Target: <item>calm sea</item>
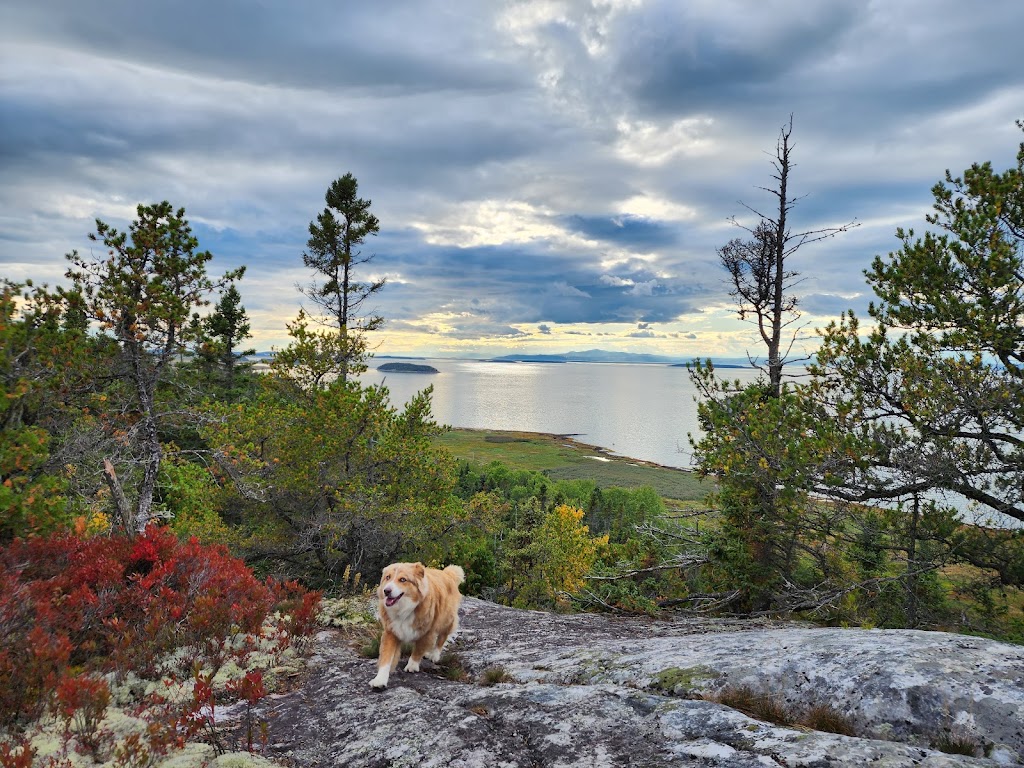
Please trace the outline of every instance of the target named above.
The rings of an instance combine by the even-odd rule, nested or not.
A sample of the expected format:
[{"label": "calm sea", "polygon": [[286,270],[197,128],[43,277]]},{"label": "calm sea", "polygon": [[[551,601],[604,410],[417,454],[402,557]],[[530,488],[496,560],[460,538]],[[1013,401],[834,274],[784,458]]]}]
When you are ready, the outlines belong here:
[{"label": "calm sea", "polygon": [[[688,434],[699,435],[696,412],[695,391],[686,369],[664,365],[584,363],[505,363],[444,359],[415,361],[439,369],[439,374],[382,373],[372,368],[361,377],[364,383],[383,383],[389,388],[392,404],[399,406],[428,385],[434,385],[433,413],[437,421],[454,427],[539,432],[572,435],[581,441],[602,447],[618,454],[674,467],[691,467],[691,453]],[[729,379],[754,380],[758,372],[752,369],[723,369],[719,372]],[[388,359],[373,359],[371,365],[387,363]]]},{"label": "calm sea", "polygon": [[[439,374],[382,373],[372,368],[361,377],[364,383],[385,383],[393,405],[400,407],[416,393],[433,383],[433,414],[437,422],[463,428],[525,431],[571,435],[583,442],[605,448],[621,456],[645,460],[672,467],[690,468],[692,455],[688,435],[699,437],[695,391],[686,368],[647,364],[577,363],[502,363],[448,359],[414,360],[435,367]],[[935,492],[924,496],[957,509],[966,520],[988,526],[1020,528],[1024,523],[978,508],[955,494]],[[721,368],[715,371],[723,378],[751,383],[759,376],[755,369]],[[374,366],[392,361],[387,358],[370,360]]]}]

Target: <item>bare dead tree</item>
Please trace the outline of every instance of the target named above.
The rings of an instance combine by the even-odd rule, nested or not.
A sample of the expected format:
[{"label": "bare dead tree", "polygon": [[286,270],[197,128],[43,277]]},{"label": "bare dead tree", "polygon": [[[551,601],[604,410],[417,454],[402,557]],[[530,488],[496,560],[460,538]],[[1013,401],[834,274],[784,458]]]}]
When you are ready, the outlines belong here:
[{"label": "bare dead tree", "polygon": [[[858,225],[855,221],[839,226],[797,231],[791,230],[790,215],[800,199],[790,195],[790,174],[795,165],[792,159],[794,145],[792,140],[793,120],[791,115],[788,124],[781,128],[772,160],[774,187],[760,187],[775,198],[776,205],[771,213],[765,213],[741,201],[742,205],[757,216],[758,222],[752,227],[744,226],[734,216],[730,221],[751,235],[750,239],[736,238],[717,250],[721,263],[729,274],[730,294],[738,304],[739,318],[755,323],[767,352],[767,366],[757,365],[768,373],[771,395],[777,397],[781,391],[782,371],[799,336],[799,329],[790,332],[785,350],[783,344],[788,328],[800,320],[799,301],[793,290],[802,280],[799,273],[787,266],[787,262],[802,247],[843,233]],[[756,366],[758,361],[752,355],[751,360]]]}]

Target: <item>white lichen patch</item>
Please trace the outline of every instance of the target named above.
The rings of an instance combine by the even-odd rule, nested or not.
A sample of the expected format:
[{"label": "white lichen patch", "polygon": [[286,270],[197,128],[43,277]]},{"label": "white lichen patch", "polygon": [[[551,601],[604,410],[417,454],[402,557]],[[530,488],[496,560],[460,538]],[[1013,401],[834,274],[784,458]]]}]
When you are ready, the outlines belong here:
[{"label": "white lichen patch", "polygon": [[277,764],[261,756],[247,752],[233,752],[220,755],[210,764],[210,768],[278,768]]},{"label": "white lichen patch", "polygon": [[317,620],[322,626],[333,627],[355,627],[376,624],[376,619],[371,604],[371,597],[368,593],[351,597],[331,598],[321,599]]}]

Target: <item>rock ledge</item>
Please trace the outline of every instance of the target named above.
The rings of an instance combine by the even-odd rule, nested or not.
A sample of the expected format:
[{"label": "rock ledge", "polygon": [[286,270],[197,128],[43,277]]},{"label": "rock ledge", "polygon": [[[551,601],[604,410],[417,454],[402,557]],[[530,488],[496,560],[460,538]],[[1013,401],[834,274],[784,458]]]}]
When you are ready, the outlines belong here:
[{"label": "rock ledge", "polygon": [[[378,693],[368,688],[375,662],[359,656],[343,630],[321,632],[302,688],[275,700],[267,712],[272,734],[289,736],[273,744],[270,753],[296,766],[444,766],[524,768],[528,766],[843,766],[930,767],[1020,765],[1024,749],[1024,647],[972,637],[923,631],[822,628],[769,621],[625,619],[601,615],[561,615],[511,609],[467,597],[462,608],[462,630],[450,649],[465,671],[462,681],[446,679],[445,671],[427,664],[423,674],[394,673],[389,689]],[[727,686],[745,686],[774,695],[793,708],[821,701],[845,712],[860,736],[851,737],[765,723],[701,697]],[[930,747],[943,735],[969,739],[979,746],[978,757],[945,754]],[[510,681],[485,686],[486,680],[500,677]],[[505,672],[484,677],[485,670]]]}]

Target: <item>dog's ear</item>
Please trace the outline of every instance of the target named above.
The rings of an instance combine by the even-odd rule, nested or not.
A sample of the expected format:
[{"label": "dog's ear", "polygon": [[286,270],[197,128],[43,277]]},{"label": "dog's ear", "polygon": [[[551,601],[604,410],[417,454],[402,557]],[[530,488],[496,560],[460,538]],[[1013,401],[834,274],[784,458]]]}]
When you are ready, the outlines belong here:
[{"label": "dog's ear", "polygon": [[422,580],[425,576],[425,567],[422,563],[418,562],[414,564],[413,569],[414,575],[417,580]]}]

